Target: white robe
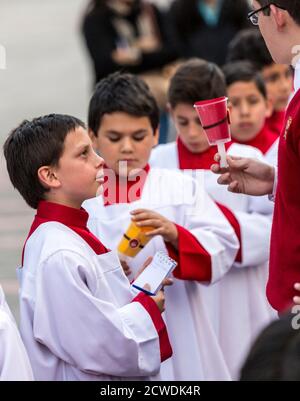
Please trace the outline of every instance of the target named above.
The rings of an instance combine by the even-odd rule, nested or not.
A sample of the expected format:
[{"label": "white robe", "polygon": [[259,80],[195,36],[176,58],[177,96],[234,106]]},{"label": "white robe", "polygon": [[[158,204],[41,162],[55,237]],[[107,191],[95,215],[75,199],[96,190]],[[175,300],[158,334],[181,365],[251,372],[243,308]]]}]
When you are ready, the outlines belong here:
[{"label": "white robe", "polygon": [[[82,205],[89,213],[88,225],[92,232],[112,249],[116,248],[130,222],[130,211],[140,208],[145,208],[154,210],[174,222],[189,230],[211,256],[212,268],[212,281],[216,282],[225,275],[232,264],[236,254],[238,242],[233,230],[218,208],[202,188],[192,179],[174,171],[151,169],[147,177],[143,190],[141,199],[130,203],[116,204],[108,206],[103,206],[103,199],[99,197],[86,202]],[[166,304],[165,319],[174,355],[169,360],[162,364],[161,371],[162,380],[228,380],[230,376],[226,366],[205,305],[202,298],[202,288],[196,282],[174,279],[174,286],[165,288]],[[154,256],[156,251],[167,251],[165,244],[161,236],[155,236],[139,254],[128,263],[136,275],[148,256]]]},{"label": "white robe", "polygon": [[6,302],[4,294],[0,285],[0,381],[30,381],[34,380],[33,375],[28,356],[19,333],[17,326]]},{"label": "white robe", "polygon": [[58,222],[50,222],[40,225],[30,237],[25,246],[24,261],[21,276],[20,304],[21,308],[21,333],[30,358],[35,376],[37,380],[146,380],[160,371],[160,350],[158,334],[150,316],[144,307],[138,302],[131,302],[134,296],[120,264],[117,254],[112,251],[98,256],[83,239],[68,227]]},{"label": "white robe", "polygon": [[277,167],[278,163],[278,155],[279,137],[272,145],[264,155],[265,160],[270,164],[276,167]]},{"label": "white robe", "polygon": [[[203,173],[203,179],[206,190],[215,200],[232,210],[240,225],[242,242],[242,263],[235,263],[226,276],[214,286],[205,288],[206,303],[210,308],[213,325],[223,351],[225,360],[233,379],[238,379],[240,368],[253,341],[258,334],[271,320],[275,319],[277,315],[268,303],[265,292],[268,275],[269,243],[272,219],[273,205],[266,197],[253,197],[240,194],[235,194],[228,192],[227,187],[219,185],[216,181],[218,177],[209,170],[197,170]],[[166,145],[161,145],[153,150],[150,161],[151,166],[178,170],[179,164],[177,145],[174,141]],[[238,144],[232,144],[226,153],[230,155],[263,159],[261,152],[252,147]]]}]

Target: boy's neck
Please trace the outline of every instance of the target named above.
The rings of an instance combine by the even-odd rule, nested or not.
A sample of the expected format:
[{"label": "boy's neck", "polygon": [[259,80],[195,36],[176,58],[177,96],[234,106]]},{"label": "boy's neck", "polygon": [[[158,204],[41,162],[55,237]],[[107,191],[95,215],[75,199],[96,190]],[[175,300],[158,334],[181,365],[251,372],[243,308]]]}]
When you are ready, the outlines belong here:
[{"label": "boy's neck", "polygon": [[54,203],[63,206],[69,207],[75,209],[80,209],[83,202],[77,202],[65,199],[58,198],[56,197],[49,196],[44,200],[47,202]]}]

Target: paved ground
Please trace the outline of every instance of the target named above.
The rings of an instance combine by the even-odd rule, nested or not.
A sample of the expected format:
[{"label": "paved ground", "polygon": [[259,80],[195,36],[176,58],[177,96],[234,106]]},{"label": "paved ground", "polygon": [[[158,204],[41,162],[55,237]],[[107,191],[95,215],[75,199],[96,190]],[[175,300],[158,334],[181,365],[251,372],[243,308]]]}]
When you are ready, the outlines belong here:
[{"label": "paved ground", "polygon": [[[85,120],[90,88],[90,72],[86,54],[82,44],[79,32],[80,19],[87,0],[1,0],[0,9],[0,45],[5,46],[7,59],[7,70],[0,70],[0,141],[1,147],[9,131],[25,118],[31,118],[38,115],[54,112],[73,114]],[[0,282],[3,287],[10,305],[14,314],[18,319],[18,303],[17,299],[18,285],[16,280],[15,269],[20,263],[21,249],[34,213],[11,187],[7,175],[1,149],[0,156]]]}]

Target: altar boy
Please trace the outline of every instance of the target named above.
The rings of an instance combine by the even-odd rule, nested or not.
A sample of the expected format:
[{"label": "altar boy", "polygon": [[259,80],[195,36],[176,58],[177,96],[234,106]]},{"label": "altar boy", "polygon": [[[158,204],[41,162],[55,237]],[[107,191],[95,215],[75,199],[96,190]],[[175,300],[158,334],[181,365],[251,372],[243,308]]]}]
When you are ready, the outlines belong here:
[{"label": "altar boy", "polygon": [[94,147],[105,159],[107,167],[106,172],[108,177],[103,196],[85,202],[84,206],[89,212],[89,226],[92,232],[107,244],[112,249],[116,249],[132,219],[140,227],[152,227],[147,234],[151,240],[136,257],[126,261],[134,274],[142,260],[158,251],[164,251],[179,262],[174,273],[175,278],[173,286],[165,289],[166,305],[165,319],[173,348],[173,357],[161,366],[161,375],[164,380],[230,379],[229,374],[206,308],[198,282],[209,284],[215,283],[226,274],[236,256],[237,239],[231,226],[200,184],[192,178],[178,172],[149,168],[148,161],[152,148],[157,143],[159,112],[153,97],[145,83],[133,75],[116,73],[104,79],[98,84],[90,102],[89,111],[89,127]]},{"label": "altar boy", "polygon": [[103,184],[103,159],[94,153],[90,139],[83,123],[74,117],[54,114],[24,122],[11,132],[4,145],[4,152],[11,181],[29,205],[37,211],[24,247],[21,274],[20,308],[21,312],[21,333],[31,361],[36,380],[146,380],[159,372],[161,362],[170,357],[172,352],[167,333],[161,314],[164,308],[164,297],[161,291],[154,298],[143,294],[134,297],[116,253],[108,250],[87,228],[88,213],[80,207],[84,200],[94,197]]},{"label": "altar boy", "polygon": [[[174,120],[178,135],[177,141],[165,145],[161,145],[154,149],[151,158],[151,165],[170,169],[191,170],[203,175],[205,188],[216,202],[234,229],[239,239],[239,250],[232,267],[218,285],[206,289],[206,305],[212,309],[211,314],[216,321],[215,328],[227,364],[233,378],[238,378],[240,367],[251,343],[258,333],[273,318],[274,313],[269,306],[265,294],[265,289],[268,273],[269,243],[270,236],[272,207],[268,199],[232,194],[218,184],[215,176],[210,170],[216,151],[216,146],[210,146],[195,109],[193,105],[198,101],[226,96],[226,83],[223,73],[216,65],[200,59],[192,59],[183,64],[172,78],[168,94],[171,113]],[[247,157],[262,158],[261,152],[253,147],[230,142],[225,144],[228,154]]]}]

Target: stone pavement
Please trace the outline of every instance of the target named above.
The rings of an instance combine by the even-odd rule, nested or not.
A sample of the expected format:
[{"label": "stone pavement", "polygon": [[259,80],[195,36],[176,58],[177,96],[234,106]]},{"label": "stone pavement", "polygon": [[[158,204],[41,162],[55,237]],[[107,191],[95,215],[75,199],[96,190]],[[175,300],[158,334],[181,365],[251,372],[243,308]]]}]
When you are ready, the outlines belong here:
[{"label": "stone pavement", "polygon": [[15,268],[20,264],[22,248],[25,239],[34,213],[25,203],[11,185],[7,176],[2,149],[3,142],[9,131],[17,125],[25,118],[56,112],[76,115],[80,118],[85,119],[91,85],[89,65],[79,32],[80,18],[88,0],[1,0],[0,9],[0,43],[6,50],[7,65],[5,70],[0,70],[0,143],[1,147],[0,156],[0,282],[3,288],[12,311],[18,319],[18,284],[16,279]]}]

